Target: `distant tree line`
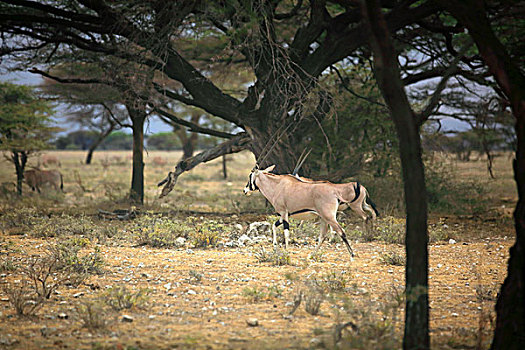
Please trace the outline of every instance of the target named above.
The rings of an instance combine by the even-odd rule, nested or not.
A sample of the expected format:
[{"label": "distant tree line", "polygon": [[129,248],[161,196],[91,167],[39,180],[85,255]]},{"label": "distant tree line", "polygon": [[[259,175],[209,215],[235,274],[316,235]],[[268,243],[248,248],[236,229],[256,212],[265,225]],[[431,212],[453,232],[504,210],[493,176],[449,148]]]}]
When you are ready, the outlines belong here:
[{"label": "distant tree line", "polygon": [[[63,150],[89,150],[93,143],[97,141],[99,135],[97,132],[89,130],[76,130],[60,136],[54,142],[56,149]],[[181,140],[174,132],[160,132],[155,134],[145,135],[145,145],[148,150],[165,150],[167,151],[174,150],[180,151],[183,147]],[[114,131],[103,140],[97,148],[99,150],[132,150],[133,138],[131,134],[121,131]],[[211,148],[217,144],[217,139],[213,137],[201,137],[196,140],[195,148],[200,149]]]}]

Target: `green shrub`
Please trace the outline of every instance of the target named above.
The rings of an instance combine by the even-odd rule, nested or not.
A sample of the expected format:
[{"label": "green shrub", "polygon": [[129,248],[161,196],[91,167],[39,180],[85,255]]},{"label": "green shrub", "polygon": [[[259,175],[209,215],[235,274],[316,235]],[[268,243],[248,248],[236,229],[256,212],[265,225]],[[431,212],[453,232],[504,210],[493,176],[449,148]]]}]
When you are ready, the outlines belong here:
[{"label": "green shrub", "polygon": [[285,250],[278,247],[273,247],[272,251],[268,251],[262,246],[253,252],[256,259],[259,263],[264,262],[269,262],[275,266],[290,265],[291,263],[290,257],[289,253]]},{"label": "green shrub", "polygon": [[96,330],[103,330],[107,327],[108,323],[108,318],[107,311],[102,302],[98,300],[91,300],[77,306],[76,310],[78,317],[82,323],[82,327],[86,328],[93,331]]},{"label": "green shrub", "polygon": [[42,220],[37,224],[35,225],[32,231],[33,236],[38,237],[69,237],[77,235],[79,236],[90,237],[98,230],[92,219],[84,215],[76,217],[65,214],[58,216],[52,216],[50,219]]},{"label": "green shrub", "polygon": [[24,207],[20,208],[13,208],[3,213],[0,217],[0,228],[12,234],[24,234],[31,230],[34,225],[41,221],[41,216],[38,211],[34,208],[30,207]]},{"label": "green shrub", "polygon": [[392,250],[393,251],[385,252],[380,254],[380,260],[383,264],[388,265],[401,266],[405,266],[406,264],[406,259],[405,255],[396,251]]},{"label": "green shrub", "polygon": [[135,292],[131,292],[124,286],[118,286],[116,287],[111,287],[104,293],[103,298],[104,302],[114,310],[116,311],[120,311],[124,309],[130,309],[134,307],[141,307],[147,302],[148,298],[149,289],[143,288]]},{"label": "green shrub", "polygon": [[187,238],[191,232],[192,228],[183,221],[179,220],[174,220],[157,215],[144,215],[135,220],[130,230],[138,245],[147,245],[153,247],[164,247],[168,248],[177,246],[177,237]]},{"label": "green shrub", "polygon": [[226,226],[213,220],[208,220],[201,223],[194,224],[195,229],[191,232],[190,237],[192,243],[195,247],[200,248],[211,246],[216,246],[220,238],[227,230]]},{"label": "green shrub", "polygon": [[264,300],[271,300],[275,298],[278,298],[282,296],[282,291],[277,285],[267,286],[266,290],[260,289],[256,287],[245,287],[243,290],[243,296],[250,300],[252,302],[258,302]]}]

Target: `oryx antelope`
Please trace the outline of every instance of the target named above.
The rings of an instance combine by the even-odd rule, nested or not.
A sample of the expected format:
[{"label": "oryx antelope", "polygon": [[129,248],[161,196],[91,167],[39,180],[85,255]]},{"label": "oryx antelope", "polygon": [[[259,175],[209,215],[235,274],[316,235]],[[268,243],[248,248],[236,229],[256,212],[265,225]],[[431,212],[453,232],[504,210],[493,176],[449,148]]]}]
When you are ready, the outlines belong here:
[{"label": "oryx antelope", "polygon": [[284,228],[285,246],[288,249],[289,239],[289,217],[307,214],[315,214],[321,218],[321,231],[315,251],[319,249],[325,238],[329,227],[339,234],[353,258],[354,254],[343,229],[337,221],[336,216],[338,210],[343,210],[349,207],[366,221],[377,218],[378,212],[370,198],[365,187],[356,182],[337,184],[326,181],[315,181],[294,175],[278,175],[270,173],[275,166],[273,165],[263,170],[254,168],[250,174],[248,183],[244,189],[246,195],[253,191],[259,190],[272,205],[280,216],[279,220],[273,224],[273,244],[277,245],[276,228],[282,223]]}]

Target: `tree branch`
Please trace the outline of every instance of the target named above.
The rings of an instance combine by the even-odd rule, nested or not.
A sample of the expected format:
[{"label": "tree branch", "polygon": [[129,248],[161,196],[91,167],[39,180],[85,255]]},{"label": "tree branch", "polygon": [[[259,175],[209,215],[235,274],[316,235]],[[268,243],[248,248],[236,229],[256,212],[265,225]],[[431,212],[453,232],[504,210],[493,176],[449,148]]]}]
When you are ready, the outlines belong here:
[{"label": "tree branch", "polygon": [[167,123],[171,125],[175,124],[185,126],[191,131],[212,136],[229,139],[233,138],[236,134],[232,134],[202,127],[198,125],[180,118],[160,108],[155,106],[151,106],[155,112],[161,115],[161,119]]},{"label": "tree branch", "polygon": [[222,143],[211,149],[206,150],[194,156],[181,161],[176,166],[174,172],[169,172],[168,176],[158,184],[158,187],[164,185],[161,193],[159,197],[160,198],[164,197],[170,193],[175,185],[178,178],[181,174],[192,169],[200,163],[207,162],[226,154],[236,153],[246,149],[251,140],[250,136],[247,133],[243,132],[236,135],[226,142]]},{"label": "tree branch", "polygon": [[421,125],[427,120],[438,105],[441,98],[441,94],[446,87],[448,81],[451,76],[456,72],[458,64],[472,44],[468,42],[468,44],[464,46],[453,60],[450,65],[445,71],[429,102],[425,108],[419,113],[415,114],[418,125]]}]

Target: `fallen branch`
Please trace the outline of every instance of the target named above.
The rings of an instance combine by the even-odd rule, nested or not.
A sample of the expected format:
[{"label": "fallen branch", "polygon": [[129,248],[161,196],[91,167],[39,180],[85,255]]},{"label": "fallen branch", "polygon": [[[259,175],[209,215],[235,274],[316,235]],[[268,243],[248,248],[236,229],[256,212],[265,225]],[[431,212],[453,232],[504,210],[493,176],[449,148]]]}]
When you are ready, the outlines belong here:
[{"label": "fallen branch", "polygon": [[158,184],[158,187],[164,185],[159,198],[161,198],[169,194],[175,185],[178,178],[181,174],[192,169],[200,163],[207,162],[226,154],[236,153],[246,149],[248,144],[251,140],[248,134],[243,132],[236,135],[232,138],[210,149],[204,151],[194,156],[181,161],[177,164],[173,172],[169,172],[167,177]]}]

